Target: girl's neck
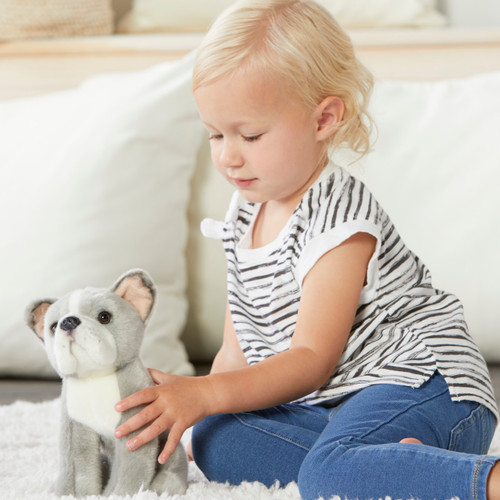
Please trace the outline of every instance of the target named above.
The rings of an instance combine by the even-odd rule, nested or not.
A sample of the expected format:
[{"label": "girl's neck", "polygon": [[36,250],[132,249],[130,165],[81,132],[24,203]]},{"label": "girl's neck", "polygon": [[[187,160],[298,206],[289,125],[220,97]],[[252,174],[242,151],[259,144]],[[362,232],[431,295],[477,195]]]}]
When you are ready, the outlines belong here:
[{"label": "girl's neck", "polygon": [[275,240],[288,222],[290,218],[301,201],[303,196],[310,186],[300,195],[293,199],[287,200],[287,202],[272,200],[262,203],[256,217],[252,233],[252,248],[259,248],[269,244]]},{"label": "girl's neck", "polygon": [[256,216],[252,234],[252,248],[259,248],[267,245],[276,239],[294,211],[280,207],[273,207],[273,201],[262,204]]},{"label": "girl's neck", "polygon": [[317,169],[315,174],[301,192],[286,200],[270,200],[261,204],[260,208],[257,214],[252,233],[252,248],[259,248],[269,244],[275,240],[285,226],[306,193],[321,175],[327,162],[326,160],[321,167]]}]

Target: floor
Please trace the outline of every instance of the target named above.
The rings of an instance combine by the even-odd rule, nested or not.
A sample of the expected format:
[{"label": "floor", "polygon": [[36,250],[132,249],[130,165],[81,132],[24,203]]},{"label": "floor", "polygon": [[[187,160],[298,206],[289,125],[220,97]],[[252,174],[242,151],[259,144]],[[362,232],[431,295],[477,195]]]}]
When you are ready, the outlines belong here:
[{"label": "floor", "polygon": [[[10,404],[18,399],[36,402],[53,399],[59,395],[61,386],[60,382],[56,380],[36,380],[0,378],[0,405]],[[497,400],[500,404],[500,364],[496,365],[490,365],[490,372]],[[196,365],[197,375],[206,374],[209,368],[207,365]]]}]

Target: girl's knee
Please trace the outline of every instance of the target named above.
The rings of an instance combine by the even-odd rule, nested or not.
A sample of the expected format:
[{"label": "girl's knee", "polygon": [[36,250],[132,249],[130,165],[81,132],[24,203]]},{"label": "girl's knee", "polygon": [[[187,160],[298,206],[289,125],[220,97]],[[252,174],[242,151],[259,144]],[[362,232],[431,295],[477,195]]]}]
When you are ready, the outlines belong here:
[{"label": "girl's knee", "polygon": [[200,469],[209,480],[221,481],[225,475],[228,464],[225,463],[225,459],[229,454],[227,449],[231,442],[230,438],[232,423],[235,419],[230,415],[214,415],[204,419],[193,427],[191,442],[193,458],[195,462]]},{"label": "girl's knee", "polygon": [[324,473],[320,453],[313,447],[306,456],[299,471],[298,480],[298,485],[301,496],[301,498],[305,500],[318,498],[320,489],[318,482],[320,482],[323,474]]},{"label": "girl's knee", "polygon": [[298,485],[302,500],[316,499],[322,496],[329,499],[334,493],[330,494],[328,493],[335,490],[335,486],[337,482],[336,477],[341,478],[346,466],[346,458],[345,453],[350,448],[347,446],[343,446],[341,442],[331,443],[327,446],[317,447],[313,447],[307,455],[301,466],[298,477]]}]

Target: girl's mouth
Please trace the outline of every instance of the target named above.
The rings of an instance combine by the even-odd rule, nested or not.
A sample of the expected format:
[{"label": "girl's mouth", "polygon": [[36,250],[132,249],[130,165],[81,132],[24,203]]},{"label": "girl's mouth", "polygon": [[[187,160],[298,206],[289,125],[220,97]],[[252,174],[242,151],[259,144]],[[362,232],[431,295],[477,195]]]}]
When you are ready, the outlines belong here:
[{"label": "girl's mouth", "polygon": [[257,180],[256,178],[250,179],[243,179],[233,178],[232,180],[237,187],[240,188],[248,188]]}]

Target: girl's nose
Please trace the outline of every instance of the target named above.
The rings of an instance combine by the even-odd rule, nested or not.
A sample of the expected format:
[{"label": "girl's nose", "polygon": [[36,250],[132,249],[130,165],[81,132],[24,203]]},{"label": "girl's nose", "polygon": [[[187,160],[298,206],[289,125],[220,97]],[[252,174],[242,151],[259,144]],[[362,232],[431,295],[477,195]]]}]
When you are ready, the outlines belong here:
[{"label": "girl's nose", "polygon": [[225,168],[235,168],[243,165],[243,159],[236,144],[232,141],[225,140],[220,155],[220,164]]}]

